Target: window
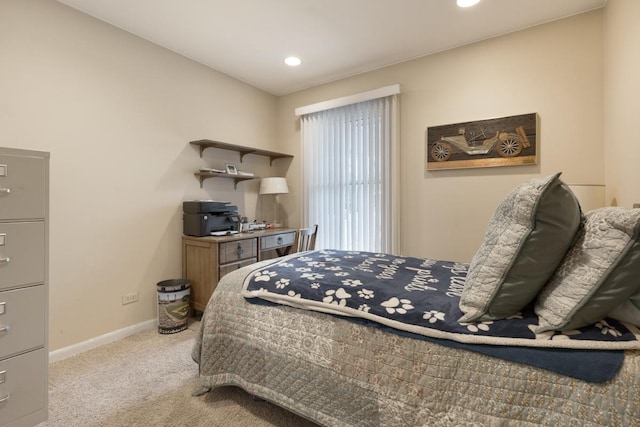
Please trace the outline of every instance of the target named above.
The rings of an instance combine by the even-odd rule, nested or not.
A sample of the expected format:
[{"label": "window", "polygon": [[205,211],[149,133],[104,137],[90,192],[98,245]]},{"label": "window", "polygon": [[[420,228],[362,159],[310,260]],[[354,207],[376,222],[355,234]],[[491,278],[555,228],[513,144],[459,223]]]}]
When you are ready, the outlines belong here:
[{"label": "window", "polygon": [[303,216],[306,224],[320,224],[320,231],[316,243],[317,248],[396,253],[398,199],[397,172],[398,151],[397,142],[397,112],[398,94],[394,94],[305,114],[301,117],[303,153]]}]

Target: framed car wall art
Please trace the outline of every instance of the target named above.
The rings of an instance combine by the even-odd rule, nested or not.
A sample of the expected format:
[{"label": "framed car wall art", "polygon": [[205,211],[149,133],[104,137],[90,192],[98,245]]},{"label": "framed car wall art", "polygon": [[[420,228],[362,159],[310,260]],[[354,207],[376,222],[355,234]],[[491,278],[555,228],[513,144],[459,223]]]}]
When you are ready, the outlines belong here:
[{"label": "framed car wall art", "polygon": [[537,113],[527,114],[438,126],[428,127],[426,138],[426,170],[434,170],[488,167],[526,165],[537,165]]}]

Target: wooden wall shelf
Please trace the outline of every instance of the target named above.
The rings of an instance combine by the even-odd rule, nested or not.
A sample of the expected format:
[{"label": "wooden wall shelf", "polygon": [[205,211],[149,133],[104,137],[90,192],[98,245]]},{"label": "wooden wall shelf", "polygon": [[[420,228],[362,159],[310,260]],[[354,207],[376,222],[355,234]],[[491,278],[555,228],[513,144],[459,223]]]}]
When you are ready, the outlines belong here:
[{"label": "wooden wall shelf", "polygon": [[202,157],[203,151],[208,148],[215,148],[233,151],[240,153],[240,160],[241,164],[245,155],[252,154],[269,157],[271,166],[274,160],[282,158],[293,158],[293,155],[258,149],[237,145],[206,139],[201,139],[203,140],[191,141],[191,144],[199,147],[200,153],[200,157]]},{"label": "wooden wall shelf", "polygon": [[256,176],[246,176],[229,174],[225,173],[211,172],[198,172],[194,174],[199,179],[201,188],[203,187],[203,183],[205,179],[218,177],[222,178],[233,179],[234,181],[234,189],[237,189],[237,184],[242,181],[256,179],[260,178]]}]

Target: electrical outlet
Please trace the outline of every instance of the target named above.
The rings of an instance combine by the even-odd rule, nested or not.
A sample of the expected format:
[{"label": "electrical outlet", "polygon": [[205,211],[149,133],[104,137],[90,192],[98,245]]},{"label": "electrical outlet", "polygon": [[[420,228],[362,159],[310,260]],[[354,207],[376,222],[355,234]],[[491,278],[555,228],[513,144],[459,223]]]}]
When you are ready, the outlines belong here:
[{"label": "electrical outlet", "polygon": [[136,293],[132,293],[125,295],[122,296],[122,305],[124,305],[134,303],[138,301],[139,295],[137,292]]}]

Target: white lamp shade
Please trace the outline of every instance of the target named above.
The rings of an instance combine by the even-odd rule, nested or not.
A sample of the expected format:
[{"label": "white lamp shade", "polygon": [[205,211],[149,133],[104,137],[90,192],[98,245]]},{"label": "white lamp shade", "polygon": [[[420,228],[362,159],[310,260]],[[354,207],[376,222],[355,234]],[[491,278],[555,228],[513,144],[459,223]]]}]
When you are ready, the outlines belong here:
[{"label": "white lamp shade", "polygon": [[262,179],[259,192],[260,195],[269,194],[288,194],[289,192],[288,186],[285,177],[268,177]]},{"label": "white lamp shade", "polygon": [[584,213],[594,209],[600,208],[605,206],[605,185],[586,185],[570,184],[569,187],[572,191],[578,200]]}]

